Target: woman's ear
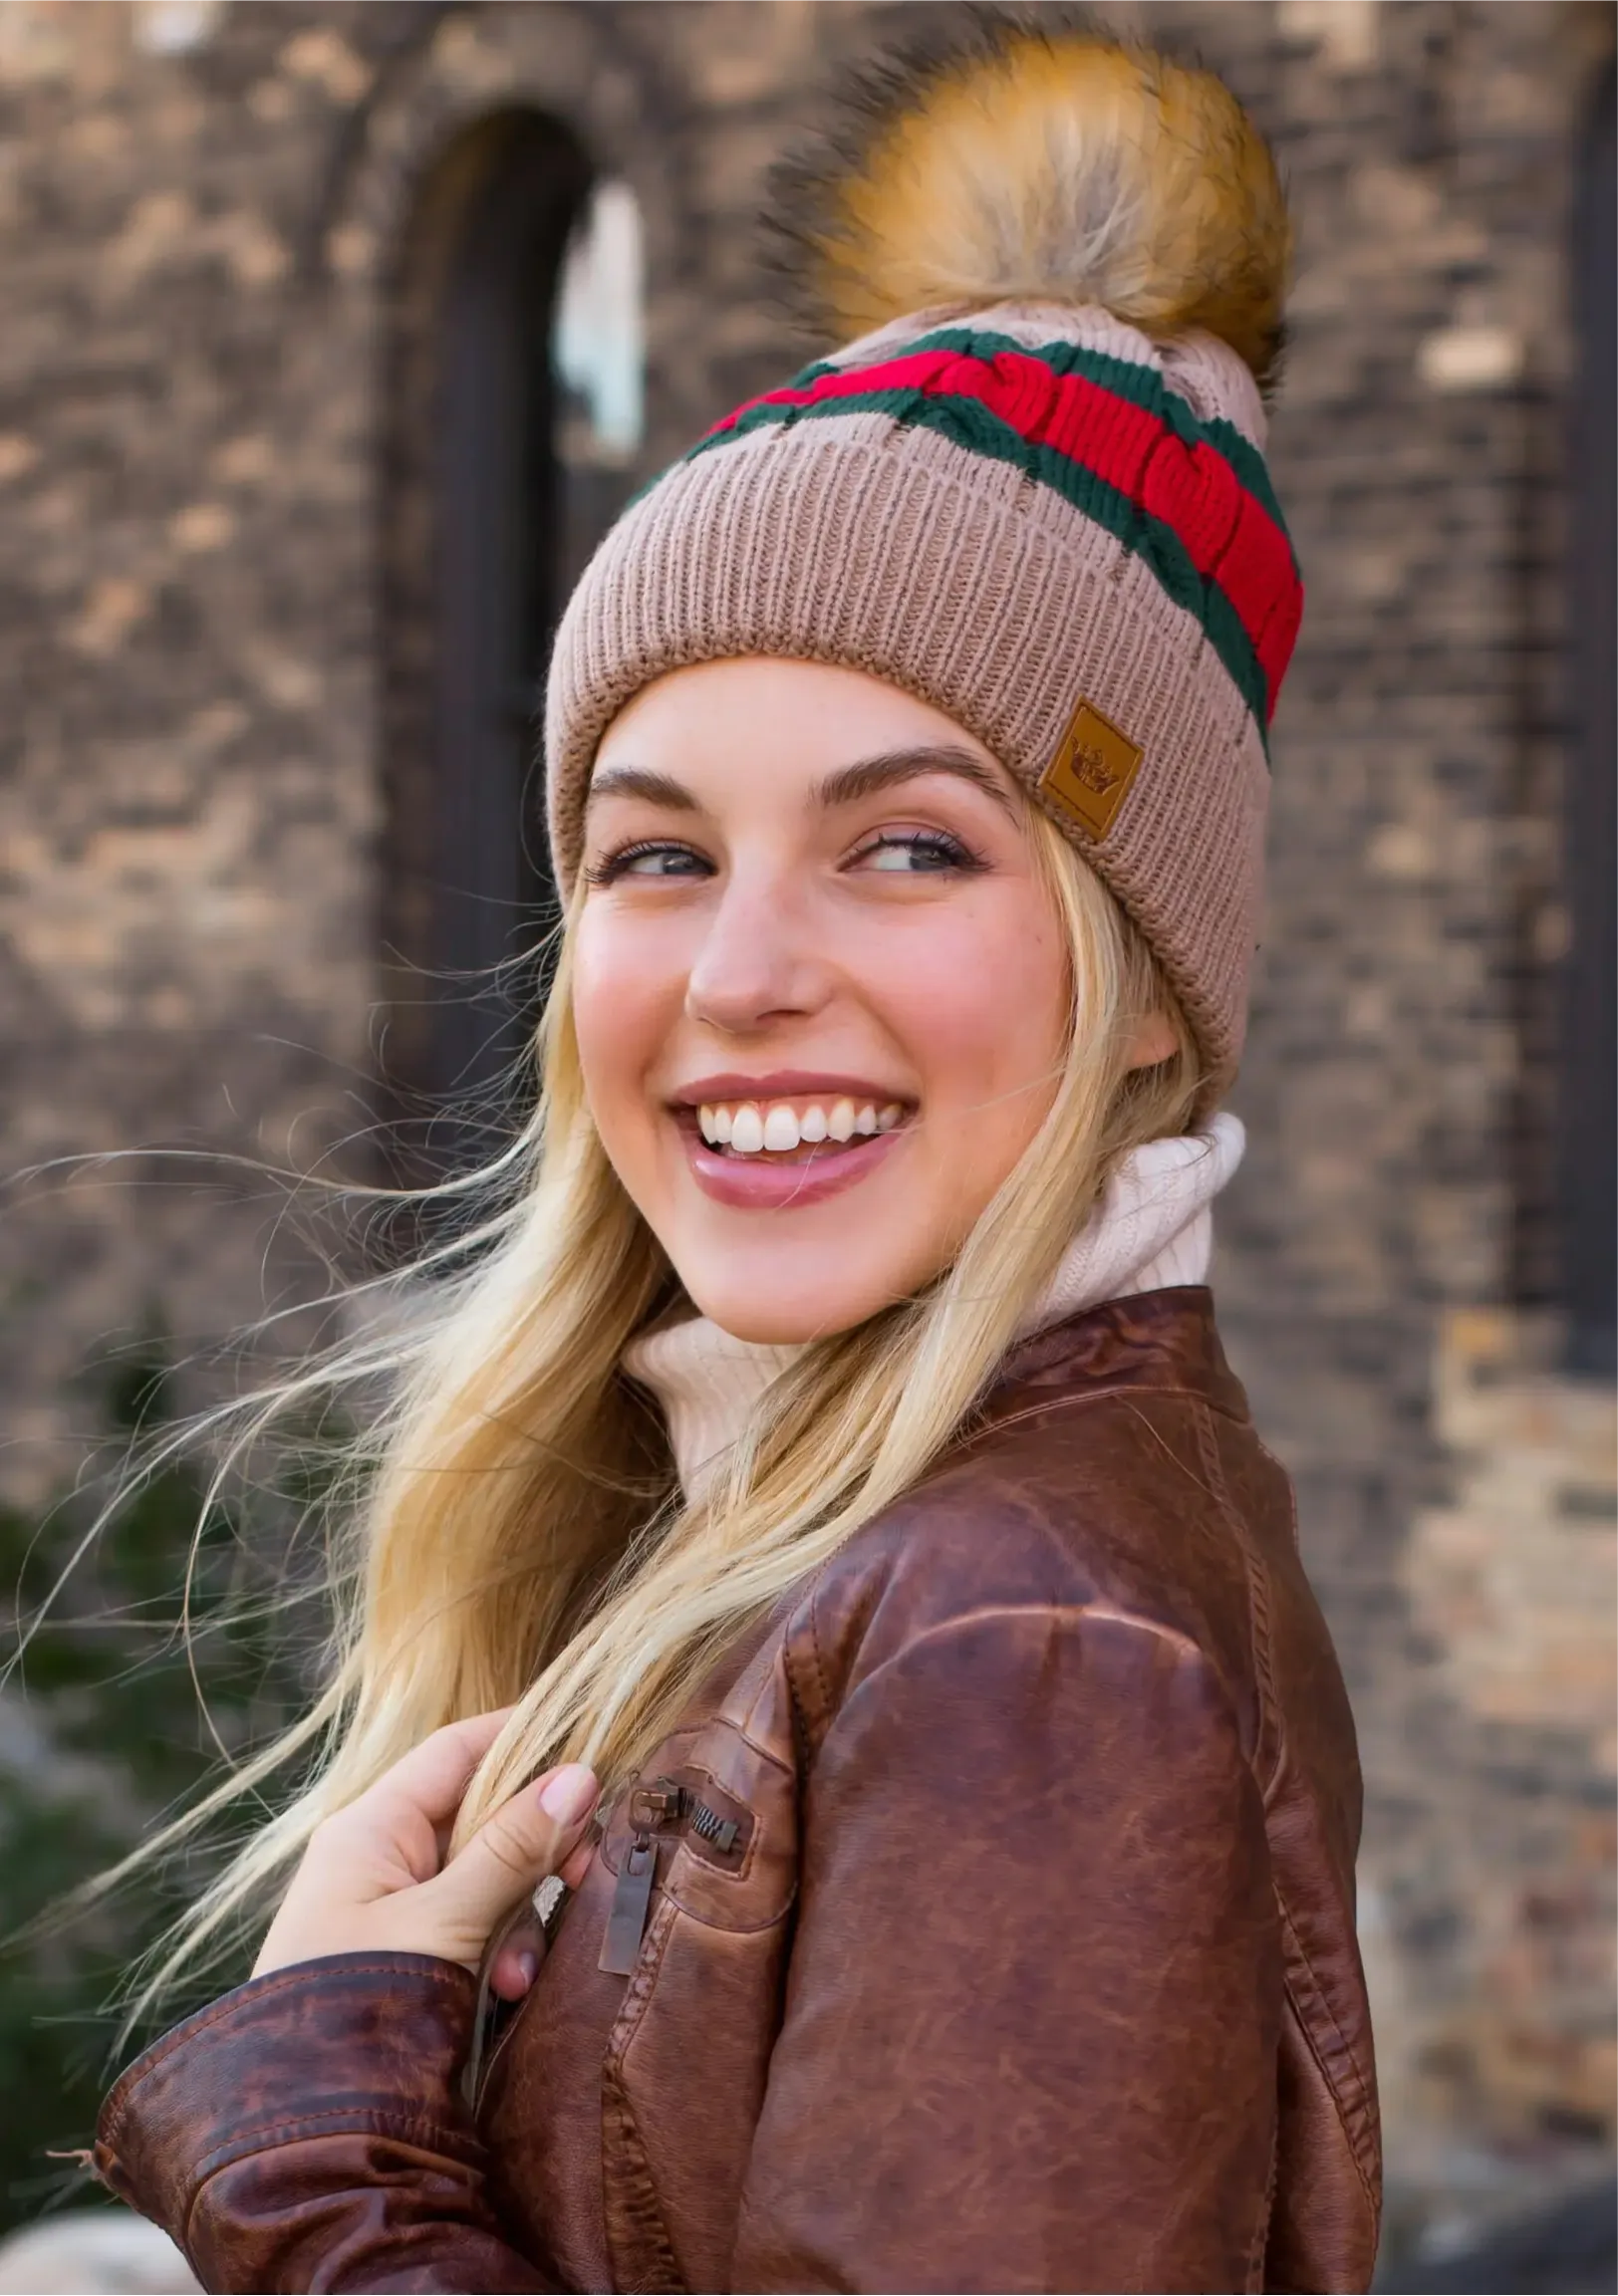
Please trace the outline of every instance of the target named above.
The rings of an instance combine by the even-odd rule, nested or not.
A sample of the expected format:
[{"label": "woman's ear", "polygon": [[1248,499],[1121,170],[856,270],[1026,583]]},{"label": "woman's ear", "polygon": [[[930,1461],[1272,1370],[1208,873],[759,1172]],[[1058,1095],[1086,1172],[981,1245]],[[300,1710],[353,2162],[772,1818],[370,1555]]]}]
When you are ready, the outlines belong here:
[{"label": "woman's ear", "polygon": [[1178,1041],[1173,1024],[1168,1015],[1160,1011],[1142,1016],[1136,1026],[1129,1064],[1132,1071],[1157,1065],[1172,1058],[1178,1049]]}]

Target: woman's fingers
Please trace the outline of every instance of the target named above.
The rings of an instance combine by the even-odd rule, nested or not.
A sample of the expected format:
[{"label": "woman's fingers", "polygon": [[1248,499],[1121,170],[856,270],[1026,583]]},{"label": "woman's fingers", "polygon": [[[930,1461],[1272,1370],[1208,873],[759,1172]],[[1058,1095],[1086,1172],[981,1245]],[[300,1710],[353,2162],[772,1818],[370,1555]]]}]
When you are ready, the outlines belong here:
[{"label": "woman's fingers", "polygon": [[582,1885],[596,1853],[596,1838],[590,1837],[580,1841],[558,1870],[566,1887],[570,1892],[577,1891]]},{"label": "woman's fingers", "polygon": [[[491,1816],[459,1853],[442,1866],[443,1848],[471,1777],[509,1717],[497,1711],[442,1728],[401,1760],[365,1794],[318,1828],[265,1938],[255,1974],[330,1954],[355,1950],[428,1953],[476,1971],[503,1922],[548,1875],[559,1874],[571,1885],[581,1879],[592,1852],[585,1831],[599,1791],[594,1776],[580,1764],[565,1765],[524,1788]],[[516,2000],[529,1988],[536,1965],[514,1934],[496,1948],[501,1996]]]},{"label": "woman's fingers", "polygon": [[421,1816],[435,1829],[451,1825],[473,1773],[509,1717],[510,1707],[454,1722],[435,1731],[404,1757],[349,1807],[351,1812],[368,1820],[408,1810]]},{"label": "woman's fingers", "polygon": [[543,1932],[537,1916],[529,1915],[515,1922],[502,1939],[489,1964],[489,1989],[498,1998],[508,2003],[523,1999],[536,1978],[545,1947]]},{"label": "woman's fingers", "polygon": [[544,1879],[570,1865],[598,1796],[595,1776],[580,1764],[568,1764],[519,1792],[497,1810],[421,1894],[432,1901],[435,1918],[482,1944],[509,1911]]},{"label": "woman's fingers", "polygon": [[[504,1932],[489,1960],[489,1986],[497,1998],[512,2003],[522,2000],[533,1984],[546,1951],[545,1929],[530,1906]],[[597,1844],[593,1833],[585,1834],[557,1871],[567,1890],[574,1893],[582,1886],[596,1853]]]}]

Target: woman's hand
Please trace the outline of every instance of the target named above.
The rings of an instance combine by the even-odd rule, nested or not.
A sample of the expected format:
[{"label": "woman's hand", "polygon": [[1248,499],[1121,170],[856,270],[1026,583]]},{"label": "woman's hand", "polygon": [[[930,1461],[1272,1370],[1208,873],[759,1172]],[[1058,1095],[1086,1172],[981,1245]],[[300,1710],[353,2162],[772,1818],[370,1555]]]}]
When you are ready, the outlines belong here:
[{"label": "woman's hand", "polygon": [[[515,1794],[445,1863],[448,1842],[467,1784],[507,1717],[503,1710],[447,1726],[433,1733],[349,1806],[324,1821],[315,1832],[255,1963],[254,1976],[300,1961],[350,1951],[422,1952],[478,1970],[491,1937],[551,1874],[576,1888],[590,1862],[594,1846],[582,1838],[599,1792],[592,1772],[575,1763],[552,1770]],[[503,1939],[490,1972],[493,1989],[507,2000],[524,1994],[537,1969],[537,1930],[523,1920]]]}]

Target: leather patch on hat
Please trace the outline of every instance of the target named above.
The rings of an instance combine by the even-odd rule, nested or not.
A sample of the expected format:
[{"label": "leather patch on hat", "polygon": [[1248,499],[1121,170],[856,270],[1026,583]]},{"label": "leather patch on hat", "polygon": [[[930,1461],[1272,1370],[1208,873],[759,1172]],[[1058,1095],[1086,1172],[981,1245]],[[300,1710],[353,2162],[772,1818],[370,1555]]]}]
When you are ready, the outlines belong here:
[{"label": "leather patch on hat", "polygon": [[1143,751],[1086,699],[1080,698],[1054,757],[1041,775],[1038,788],[1098,843],[1106,837],[1142,762]]}]

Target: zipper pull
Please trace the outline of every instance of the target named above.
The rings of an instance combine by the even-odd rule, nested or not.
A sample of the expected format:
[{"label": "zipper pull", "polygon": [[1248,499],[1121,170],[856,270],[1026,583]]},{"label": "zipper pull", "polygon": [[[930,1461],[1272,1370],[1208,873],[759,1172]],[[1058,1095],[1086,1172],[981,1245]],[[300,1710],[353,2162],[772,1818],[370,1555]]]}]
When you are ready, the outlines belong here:
[{"label": "zipper pull", "polygon": [[673,1779],[665,1777],[657,1779],[652,1786],[636,1788],[630,1803],[630,1824],[637,1833],[655,1833],[667,1826],[677,1823],[686,1801],[684,1790]]},{"label": "zipper pull", "polygon": [[648,1833],[638,1832],[627,1846],[616,1886],[598,1968],[604,1972],[627,1977],[634,1973],[646,1927],[657,1869],[657,1844]]}]

